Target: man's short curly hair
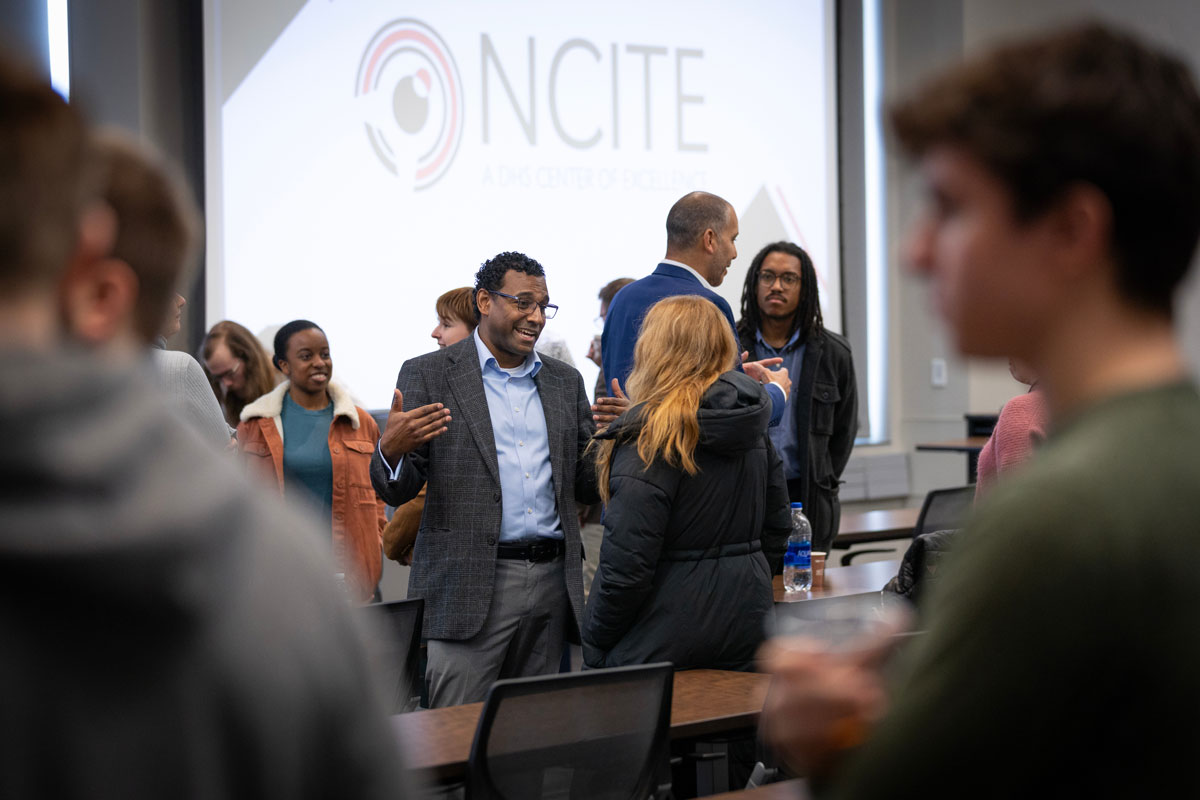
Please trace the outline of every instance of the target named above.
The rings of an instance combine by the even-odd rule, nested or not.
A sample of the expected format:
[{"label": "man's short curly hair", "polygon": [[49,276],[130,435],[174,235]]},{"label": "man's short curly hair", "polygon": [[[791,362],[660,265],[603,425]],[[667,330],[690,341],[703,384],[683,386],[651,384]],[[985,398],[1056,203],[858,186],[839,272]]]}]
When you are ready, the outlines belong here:
[{"label": "man's short curly hair", "polygon": [[522,253],[511,251],[501,253],[482,264],[476,274],[472,303],[477,323],[481,318],[477,300],[479,290],[499,291],[503,285],[504,279],[508,271],[513,270],[537,277],[544,277],[545,273],[541,263]]}]

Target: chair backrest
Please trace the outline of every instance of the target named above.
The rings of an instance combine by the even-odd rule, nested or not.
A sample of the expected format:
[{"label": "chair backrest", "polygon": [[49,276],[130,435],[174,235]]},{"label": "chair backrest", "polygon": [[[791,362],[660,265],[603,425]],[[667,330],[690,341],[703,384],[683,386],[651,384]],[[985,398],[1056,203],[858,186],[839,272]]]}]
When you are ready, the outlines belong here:
[{"label": "chair backrest", "polygon": [[365,607],[367,613],[375,615],[371,632],[373,639],[368,642],[368,650],[391,701],[390,713],[399,713],[415,709],[421,693],[420,650],[424,601],[420,598],[401,601],[375,604]]},{"label": "chair backrest", "polygon": [[933,490],[927,494],[913,532],[914,538],[924,533],[960,528],[970,510],[975,494],[975,486],[971,484],[963,487]]},{"label": "chair backrest", "polygon": [[374,409],[368,410],[369,415],[374,419],[381,433],[386,426],[387,419],[390,412],[390,408],[385,408],[381,409]]},{"label": "chair backrest", "polygon": [[488,695],[470,753],[466,796],[472,800],[532,800],[555,797],[576,800],[639,800],[660,795],[662,786],[669,783],[669,758],[668,739],[674,668],[669,662],[495,682]]}]

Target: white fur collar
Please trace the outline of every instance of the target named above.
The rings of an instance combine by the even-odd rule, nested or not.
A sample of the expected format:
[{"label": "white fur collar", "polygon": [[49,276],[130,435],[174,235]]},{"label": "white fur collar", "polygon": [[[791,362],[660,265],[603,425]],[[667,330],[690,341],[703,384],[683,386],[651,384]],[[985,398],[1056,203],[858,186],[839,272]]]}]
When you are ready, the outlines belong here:
[{"label": "white fur collar", "polygon": [[[240,415],[242,421],[258,417],[275,419],[277,427],[282,427],[280,419],[285,396],[290,386],[290,381],[285,380],[273,390],[244,407]],[[347,390],[335,382],[330,382],[327,388],[333,403],[334,417],[342,416],[348,418],[353,430],[358,430],[360,425],[359,416],[353,399]]]}]

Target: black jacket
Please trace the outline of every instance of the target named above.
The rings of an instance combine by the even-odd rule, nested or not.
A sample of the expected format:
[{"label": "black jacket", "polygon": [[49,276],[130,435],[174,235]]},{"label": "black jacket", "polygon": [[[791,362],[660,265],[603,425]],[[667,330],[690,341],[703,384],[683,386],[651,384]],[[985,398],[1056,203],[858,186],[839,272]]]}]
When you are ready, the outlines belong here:
[{"label": "black jacket", "polygon": [[[802,502],[813,531],[813,550],[828,551],[840,524],[839,480],[851,454],[858,425],[857,386],[850,346],[845,338],[833,332],[825,331],[807,343],[800,374],[789,376],[793,382],[786,412],[795,415],[795,431],[808,430],[806,473],[800,479],[804,491],[802,496],[793,500]],[[740,350],[749,352],[751,361],[765,357],[758,351],[755,333],[742,322],[738,326]]]},{"label": "black jacket", "polygon": [[902,558],[897,576],[891,579],[883,589],[884,592],[897,595],[916,603],[928,593],[929,589],[938,579],[939,568],[944,557],[955,545],[959,537],[960,528],[917,534]]},{"label": "black jacket", "polygon": [[617,439],[610,475],[611,499],[605,512],[605,535],[584,618],[583,643],[585,664],[593,668],[671,660],[677,668],[750,669],[774,603],[770,576],[779,570],[791,523],[781,461],[766,435],[772,404],[764,389],[743,373],[727,372],[703,396],[699,413],[701,436],[694,455],[699,469],[695,476],[657,460],[646,470],[637,454],[638,408],[631,409],[599,436]]}]

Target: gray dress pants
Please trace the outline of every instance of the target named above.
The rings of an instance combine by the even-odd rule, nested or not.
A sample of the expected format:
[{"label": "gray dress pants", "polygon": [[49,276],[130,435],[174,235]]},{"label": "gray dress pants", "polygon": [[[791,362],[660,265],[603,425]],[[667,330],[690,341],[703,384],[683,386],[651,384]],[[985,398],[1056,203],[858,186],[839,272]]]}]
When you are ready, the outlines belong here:
[{"label": "gray dress pants", "polygon": [[483,701],[492,683],[498,679],[558,673],[570,607],[564,576],[564,556],[552,560],[538,563],[514,559],[497,559],[493,594],[488,614],[480,631],[468,640],[429,640],[427,651],[427,676],[430,708],[434,708]]}]

